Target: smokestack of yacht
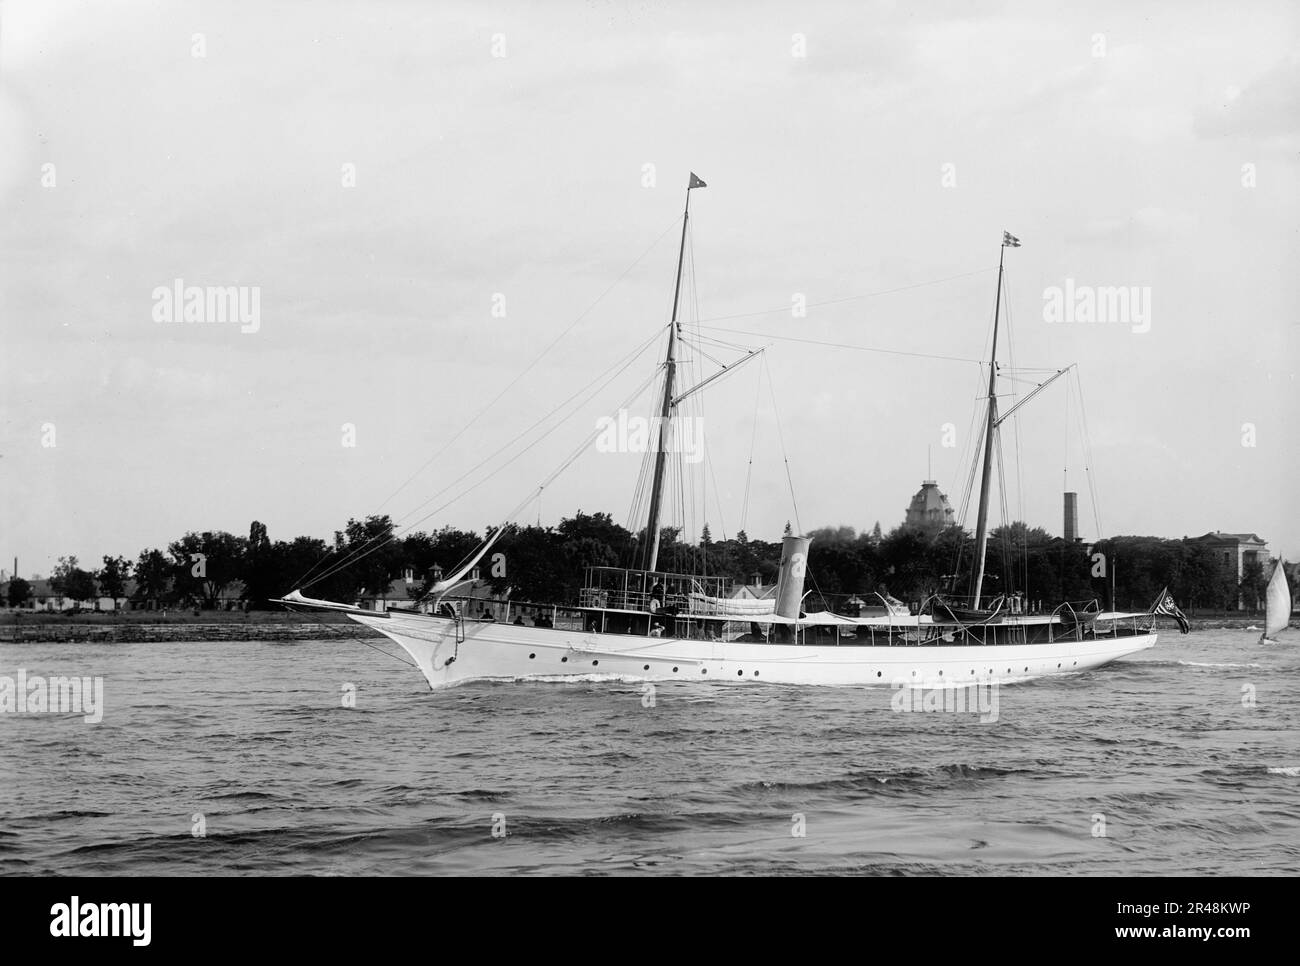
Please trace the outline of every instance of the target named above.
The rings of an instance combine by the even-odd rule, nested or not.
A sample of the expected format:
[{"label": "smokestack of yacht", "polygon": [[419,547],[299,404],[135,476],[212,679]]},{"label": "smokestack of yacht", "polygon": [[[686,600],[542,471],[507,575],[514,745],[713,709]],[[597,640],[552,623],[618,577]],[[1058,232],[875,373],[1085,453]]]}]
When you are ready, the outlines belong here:
[{"label": "smokestack of yacht", "polygon": [[[775,614],[782,617],[799,618],[810,538],[802,536],[784,536],[783,547],[777,586]],[[789,642],[793,640],[792,628],[787,625],[778,625],[775,629],[775,640]]]},{"label": "smokestack of yacht", "polygon": [[1064,492],[1064,507],[1063,536],[1065,541],[1072,543],[1079,539],[1078,525],[1077,492]]}]

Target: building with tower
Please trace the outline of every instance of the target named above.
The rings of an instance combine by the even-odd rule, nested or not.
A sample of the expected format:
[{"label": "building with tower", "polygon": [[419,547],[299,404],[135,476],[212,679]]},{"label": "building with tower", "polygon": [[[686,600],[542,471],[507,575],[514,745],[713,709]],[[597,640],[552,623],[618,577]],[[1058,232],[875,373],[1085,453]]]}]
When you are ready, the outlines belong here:
[{"label": "building with tower", "polygon": [[946,495],[940,491],[937,482],[933,480],[924,480],[919,491],[914,495],[906,512],[904,524],[909,527],[936,531],[955,523],[955,512],[951,506]]}]

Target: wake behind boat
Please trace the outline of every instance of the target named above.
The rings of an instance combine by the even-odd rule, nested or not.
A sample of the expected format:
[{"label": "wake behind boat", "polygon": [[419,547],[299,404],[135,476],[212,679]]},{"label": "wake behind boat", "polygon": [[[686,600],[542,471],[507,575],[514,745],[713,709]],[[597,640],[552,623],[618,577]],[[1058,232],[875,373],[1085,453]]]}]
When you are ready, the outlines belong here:
[{"label": "wake behind boat", "polygon": [[[453,575],[435,583],[415,606],[376,611],[306,596],[298,589],[279,600],[290,608],[337,610],[395,642],[408,654],[433,688],[475,679],[567,680],[592,675],[651,681],[722,680],[791,684],[944,687],[1008,682],[1089,670],[1154,646],[1156,615],[1175,616],[1186,631],[1186,622],[1170,597],[1148,612],[1103,612],[1095,601],[1062,603],[1044,613],[1023,613],[1019,600],[1003,595],[983,601],[992,461],[998,428],[1028,397],[999,417],[997,405],[997,337],[1005,252],[1020,241],[1004,232],[999,263],[975,545],[969,598],[935,597],[921,613],[903,613],[886,598],[882,614],[862,615],[803,610],[810,538],[791,533],[784,536],[776,589],[769,599],[738,601],[728,578],[668,571],[659,567],[662,517],[667,489],[667,456],[675,450],[674,425],[684,403],[706,386],[759,355],[753,350],[690,388],[680,388],[678,347],[685,337],[678,316],[692,190],[707,186],[693,172],[689,179],[656,424],[656,443],[648,462],[649,498],[638,568],[587,567],[577,603],[530,604],[535,621],[475,619],[454,593],[505,530],[500,526]],[[1060,370],[1030,397],[1065,372]]]}]

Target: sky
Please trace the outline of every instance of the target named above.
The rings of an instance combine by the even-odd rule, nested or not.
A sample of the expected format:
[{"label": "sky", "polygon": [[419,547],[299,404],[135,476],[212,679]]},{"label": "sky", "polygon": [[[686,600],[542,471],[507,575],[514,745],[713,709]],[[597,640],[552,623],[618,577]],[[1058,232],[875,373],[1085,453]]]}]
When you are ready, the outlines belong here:
[{"label": "sky", "polygon": [[[641,458],[592,445],[591,430],[656,370],[671,304],[687,172],[709,183],[692,193],[684,319],[690,332],[766,351],[705,393],[706,494],[683,525],[776,540],[784,526],[895,526],[928,470],[960,504],[991,327],[1002,231],[1023,242],[1007,251],[1000,357],[1006,394],[1073,363],[1077,374],[1048,387],[1002,428],[1011,515],[1059,533],[1062,489],[1080,491],[1082,536],[1255,531],[1289,559],[1300,557],[1297,481],[1300,221],[1300,13],[1293,3],[547,3],[3,3],[0,26],[0,564],[47,575],[59,556],[137,555],[194,529],[245,533],[256,518],[275,539],[329,535],[349,518],[382,511],[415,528],[489,526],[519,506],[520,521],[553,523],[579,509],[629,519]],[[175,284],[257,293],[255,324],[188,322],[164,303]],[[1105,321],[1049,320],[1053,294],[1123,288],[1134,298]],[[577,393],[571,417],[485,478],[463,475]],[[599,392],[581,392],[647,341],[650,348]]]}]

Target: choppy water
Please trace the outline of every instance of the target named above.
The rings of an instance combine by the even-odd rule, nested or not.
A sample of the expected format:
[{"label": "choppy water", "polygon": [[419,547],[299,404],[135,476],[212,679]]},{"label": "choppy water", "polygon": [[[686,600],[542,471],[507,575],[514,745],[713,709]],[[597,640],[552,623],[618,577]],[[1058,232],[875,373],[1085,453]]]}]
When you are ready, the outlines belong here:
[{"label": "choppy water", "polygon": [[[756,684],[662,684],[646,708],[640,684],[616,682],[477,684],[432,694],[418,673],[354,642],[0,645],[0,673],[103,675],[106,711],[99,725],[75,715],[0,714],[0,871],[11,874],[855,873],[1275,874],[1300,872],[1300,644],[1257,647],[1253,631],[1205,631],[1185,637],[1166,633],[1155,650],[1092,673],[1000,688],[996,724],[969,713],[896,713],[888,689],[801,688]],[[343,684],[356,685],[356,707],[343,707]],[[199,814],[207,835],[191,834]]]}]

